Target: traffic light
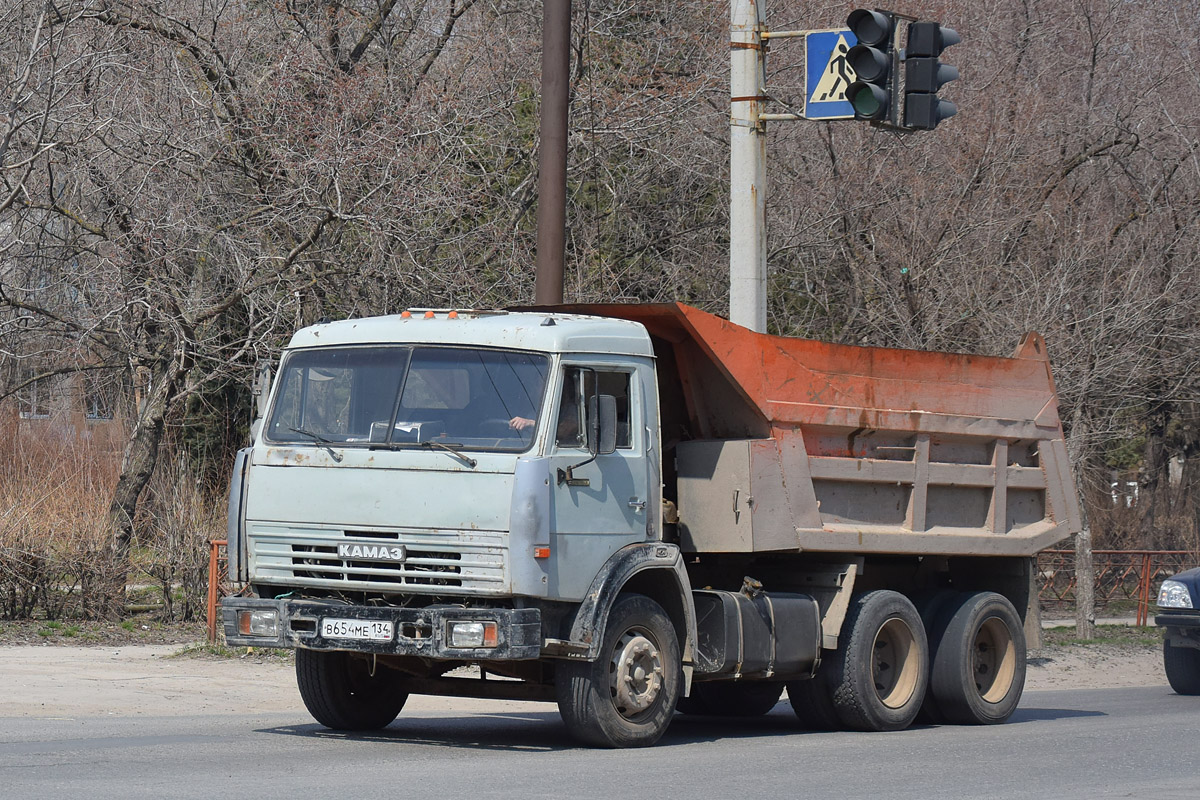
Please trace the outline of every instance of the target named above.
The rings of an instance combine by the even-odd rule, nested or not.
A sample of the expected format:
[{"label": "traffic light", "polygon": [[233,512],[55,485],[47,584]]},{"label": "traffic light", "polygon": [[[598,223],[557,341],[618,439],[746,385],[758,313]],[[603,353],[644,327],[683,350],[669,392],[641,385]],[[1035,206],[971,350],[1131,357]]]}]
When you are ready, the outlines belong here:
[{"label": "traffic light", "polygon": [[892,78],[895,20],[895,15],[886,11],[856,9],[847,17],[847,26],[856,37],[858,43],[850,48],[846,56],[847,62],[857,78],[847,89],[845,95],[855,112],[855,119],[872,120],[895,120],[894,105],[895,101]]},{"label": "traffic light", "polygon": [[960,36],[952,29],[933,22],[912,22],[909,27],[905,56],[904,127],[914,129],[933,130],[940,121],[956,114],[957,108],[954,103],[937,97],[937,93],[943,85],[960,77],[957,67],[940,63],[939,57],[946,48],[961,41]]}]

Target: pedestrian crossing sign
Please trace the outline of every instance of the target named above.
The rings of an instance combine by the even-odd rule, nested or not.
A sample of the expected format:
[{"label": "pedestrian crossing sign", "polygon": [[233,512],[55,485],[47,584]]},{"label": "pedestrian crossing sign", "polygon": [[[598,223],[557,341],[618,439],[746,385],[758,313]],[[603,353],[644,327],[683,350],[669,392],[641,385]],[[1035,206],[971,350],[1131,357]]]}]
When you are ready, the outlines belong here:
[{"label": "pedestrian crossing sign", "polygon": [[855,35],[847,28],[811,32],[805,35],[806,61],[806,86],[804,115],[805,119],[845,119],[854,117],[853,107],[845,97],[846,90],[855,79],[855,74],[846,57],[847,51],[857,43]]}]

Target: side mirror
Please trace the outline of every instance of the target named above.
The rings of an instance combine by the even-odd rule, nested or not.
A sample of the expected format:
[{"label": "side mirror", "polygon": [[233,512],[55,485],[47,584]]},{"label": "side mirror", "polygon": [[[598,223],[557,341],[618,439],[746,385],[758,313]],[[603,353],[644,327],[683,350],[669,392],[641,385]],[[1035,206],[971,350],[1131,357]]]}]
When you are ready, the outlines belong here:
[{"label": "side mirror", "polygon": [[588,449],[593,456],[601,454],[605,455],[615,453],[617,434],[617,413],[616,398],[612,395],[594,395],[588,399]]},{"label": "side mirror", "polygon": [[267,402],[269,394],[272,374],[269,366],[264,364],[256,370],[252,391],[256,404],[256,416],[261,418],[265,415]]}]

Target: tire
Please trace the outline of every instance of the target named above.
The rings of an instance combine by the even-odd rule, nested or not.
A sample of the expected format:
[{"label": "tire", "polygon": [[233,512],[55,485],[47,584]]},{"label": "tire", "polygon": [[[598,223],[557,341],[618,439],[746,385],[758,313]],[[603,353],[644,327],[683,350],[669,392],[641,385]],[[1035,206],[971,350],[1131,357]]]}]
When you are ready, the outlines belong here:
[{"label": "tire", "polygon": [[829,683],[832,688],[832,702],[842,723],[848,730],[884,731],[905,729],[912,723],[921,707],[927,687],[928,663],[927,639],[919,614],[910,599],[892,590],[879,590],[856,596],[852,602],[843,626],[841,642],[830,663]]},{"label": "tire", "polygon": [[822,731],[840,730],[843,725],[833,701],[833,691],[828,679],[828,667],[823,664],[814,677],[807,680],[791,681],[787,683],[787,690],[791,707],[802,726],[807,730]]},{"label": "tire", "polygon": [[[921,592],[912,598],[925,628],[931,669],[936,662],[938,653],[951,615],[961,602],[960,593],[950,589],[939,589]],[[944,724],[948,721],[943,713],[933,692],[927,688],[926,695],[916,719],[919,724]]]},{"label": "tire", "polygon": [[1200,695],[1200,649],[1185,647],[1173,646],[1164,640],[1163,649],[1164,668],[1171,688],[1179,695]]},{"label": "tire", "polygon": [[392,670],[381,667],[371,674],[372,661],[341,651],[320,651],[297,649],[295,655],[297,682],[303,702],[315,720],[326,727],[336,730],[361,731],[383,729],[396,718],[408,698],[408,693],[404,691],[402,678]]},{"label": "tire", "polygon": [[938,708],[947,722],[963,724],[997,724],[1006,721],[1015,710],[1022,694],[1026,671],[1026,643],[1022,621],[1011,602],[1001,595],[991,592],[963,593],[956,607],[947,608],[948,614],[932,664],[930,687]]},{"label": "tire", "polygon": [[678,698],[677,710],[684,714],[729,717],[753,717],[765,715],[772,710],[779,701],[784,687],[784,683],[759,681],[745,682],[732,682],[724,681],[693,684],[691,696]]},{"label": "tire", "polygon": [[668,616],[656,602],[643,595],[627,594],[619,597],[610,612],[599,658],[592,662],[561,662],[556,671],[556,691],[560,714],[571,736],[581,743],[612,748],[641,747],[655,744],[666,730],[675,711],[682,684],[680,651],[675,630]]}]

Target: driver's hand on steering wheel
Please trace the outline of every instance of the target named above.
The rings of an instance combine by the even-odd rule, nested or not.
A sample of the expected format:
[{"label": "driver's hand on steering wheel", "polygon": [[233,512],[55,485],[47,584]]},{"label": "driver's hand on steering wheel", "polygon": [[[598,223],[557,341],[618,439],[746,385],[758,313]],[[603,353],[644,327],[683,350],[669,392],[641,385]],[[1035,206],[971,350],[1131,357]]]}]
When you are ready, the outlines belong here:
[{"label": "driver's hand on steering wheel", "polygon": [[514,416],[508,423],[510,428],[517,431],[522,431],[532,427],[535,425],[535,420],[518,416]]}]

